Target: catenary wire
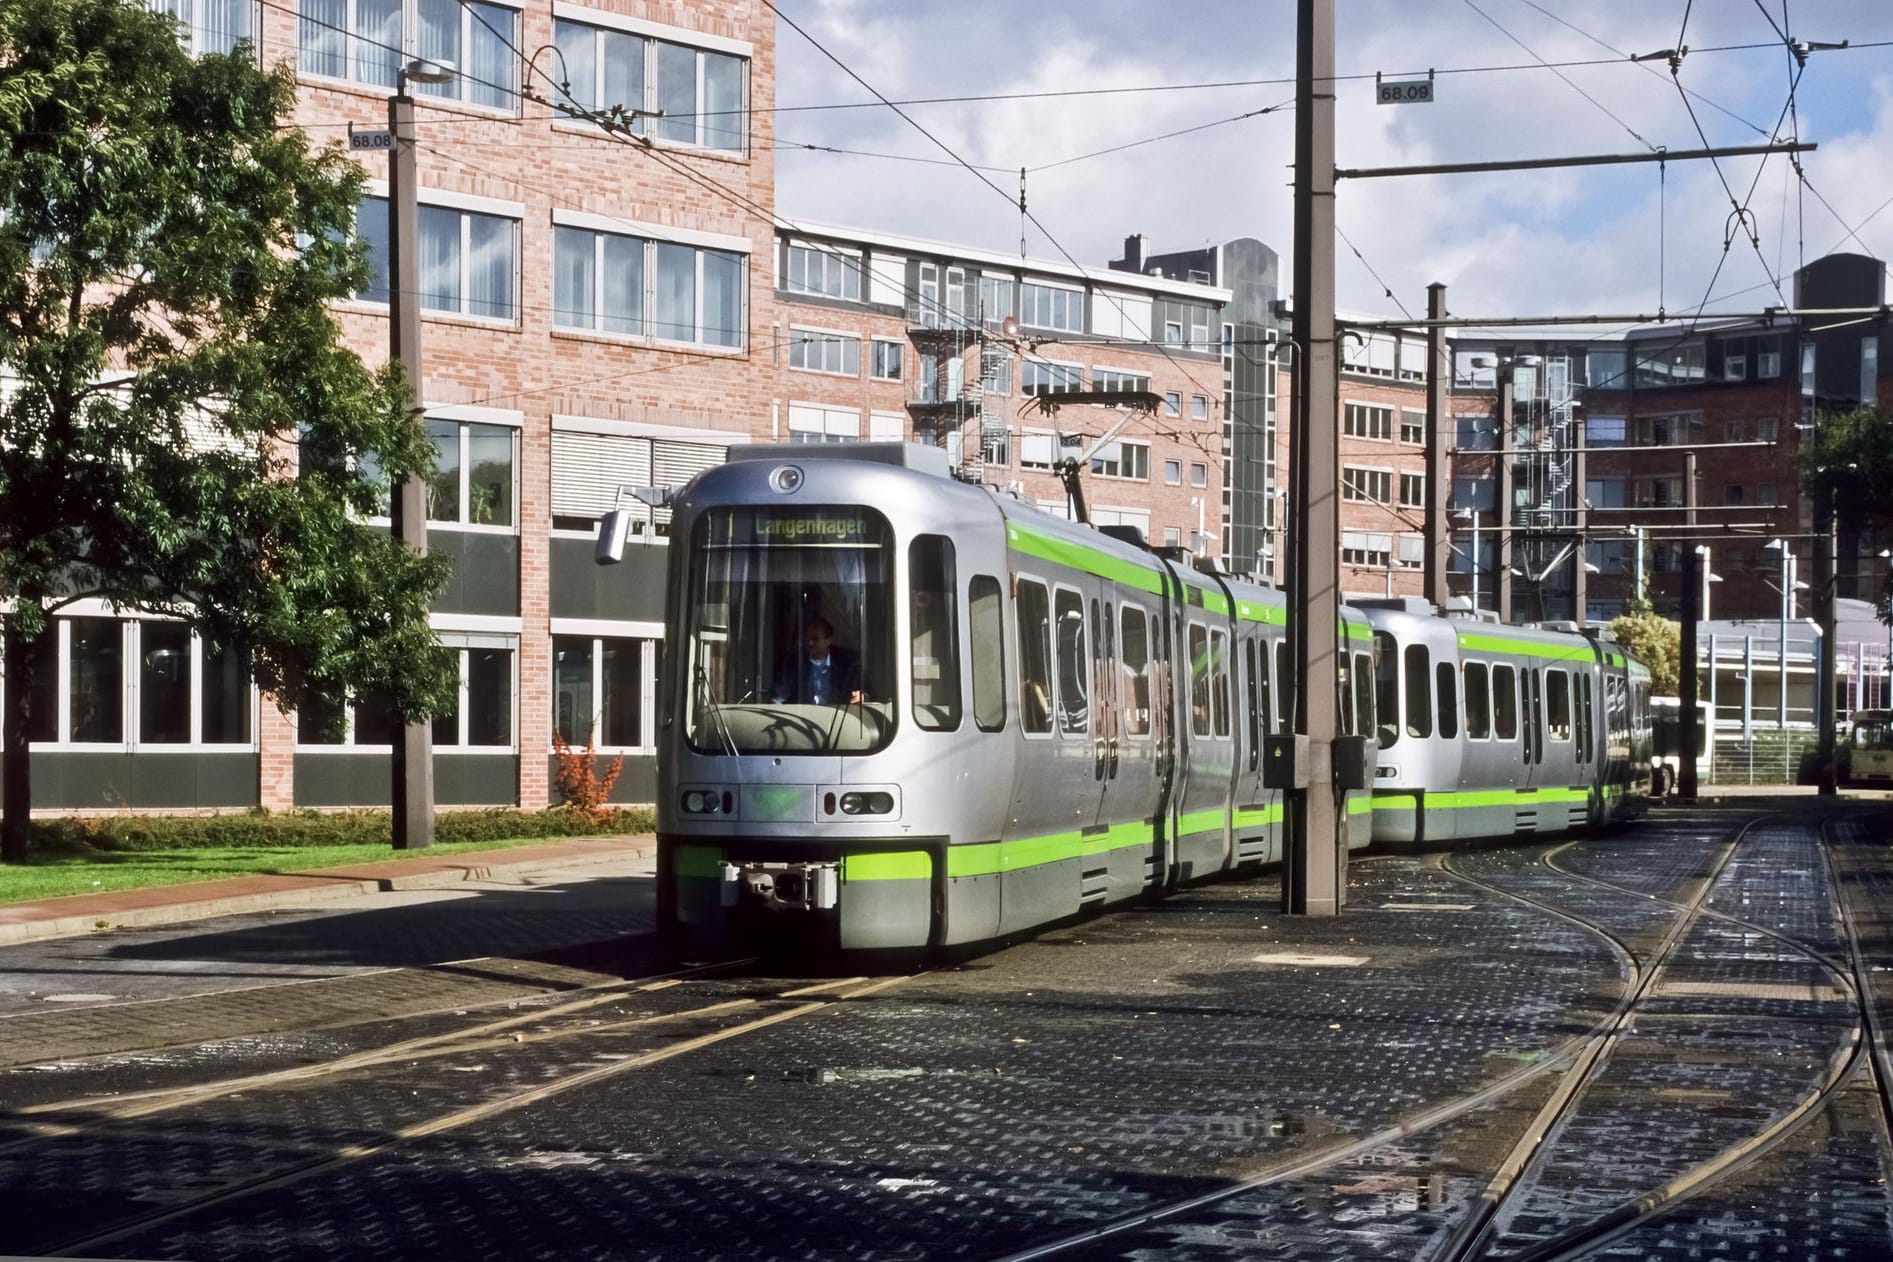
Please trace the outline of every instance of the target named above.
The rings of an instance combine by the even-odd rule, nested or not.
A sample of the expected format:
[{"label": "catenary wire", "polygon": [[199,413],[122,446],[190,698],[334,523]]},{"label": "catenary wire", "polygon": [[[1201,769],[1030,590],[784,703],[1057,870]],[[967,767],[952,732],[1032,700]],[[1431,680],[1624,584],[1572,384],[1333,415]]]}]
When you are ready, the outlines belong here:
[{"label": "catenary wire", "polygon": [[1624,120],[1585,90],[1559,69],[1546,62],[1533,50],[1496,19],[1479,6],[1475,0],[1463,0],[1469,7],[1530,55],[1542,66],[1550,70],[1581,96],[1615,122],[1635,140],[1647,148],[1655,151],[1656,147],[1630,127]]}]

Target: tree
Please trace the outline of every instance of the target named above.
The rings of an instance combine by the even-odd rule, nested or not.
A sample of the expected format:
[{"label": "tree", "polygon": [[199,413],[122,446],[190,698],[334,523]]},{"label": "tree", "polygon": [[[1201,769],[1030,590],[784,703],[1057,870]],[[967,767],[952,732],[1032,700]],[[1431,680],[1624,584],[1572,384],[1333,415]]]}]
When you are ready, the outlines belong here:
[{"label": "tree", "polygon": [[428,604],[446,578],[442,559],[415,555],[365,519],[386,513],[386,492],[356,470],[398,479],[431,468],[432,452],[396,371],[372,372],[341,343],[326,304],[366,285],[365,253],[351,238],[362,175],[335,145],[318,151],[288,120],[296,94],[290,70],[259,71],[251,51],[192,59],[181,48],[175,23],[137,0],[8,0],[0,6],[0,374],[12,379],[0,401],[0,597],[9,603],[4,636],[3,806],[0,859],[27,859],[33,681],[44,663],[40,637],[54,611],[80,598],[181,616],[212,644],[242,646],[258,684],[284,705],[339,704],[347,693],[383,696],[405,719],[421,719],[451,703],[453,662],[428,629]]},{"label": "tree", "polygon": [[1628,612],[1614,619],[1608,624],[1607,633],[1630,654],[1644,664],[1651,671],[1653,695],[1677,697],[1680,685],[1680,624],[1658,616],[1647,599],[1633,602]]}]

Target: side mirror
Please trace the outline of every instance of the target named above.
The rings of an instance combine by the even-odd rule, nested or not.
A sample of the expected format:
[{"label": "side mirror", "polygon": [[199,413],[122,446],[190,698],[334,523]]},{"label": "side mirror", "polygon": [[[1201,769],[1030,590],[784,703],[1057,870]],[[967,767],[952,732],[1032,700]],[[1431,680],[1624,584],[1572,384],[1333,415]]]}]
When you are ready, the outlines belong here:
[{"label": "side mirror", "polygon": [[595,551],[595,564],[603,566],[622,562],[625,545],[632,525],[632,513],[623,509],[614,509],[607,513],[601,521]]}]

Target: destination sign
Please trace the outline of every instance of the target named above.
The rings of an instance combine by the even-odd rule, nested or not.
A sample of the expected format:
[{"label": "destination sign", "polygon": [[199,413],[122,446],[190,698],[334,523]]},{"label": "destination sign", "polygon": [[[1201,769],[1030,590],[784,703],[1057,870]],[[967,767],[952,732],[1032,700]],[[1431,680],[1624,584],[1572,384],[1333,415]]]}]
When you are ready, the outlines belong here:
[{"label": "destination sign", "polygon": [[857,508],[837,507],[759,513],[749,520],[751,541],[762,545],[795,546],[878,546],[879,541],[865,514]]}]

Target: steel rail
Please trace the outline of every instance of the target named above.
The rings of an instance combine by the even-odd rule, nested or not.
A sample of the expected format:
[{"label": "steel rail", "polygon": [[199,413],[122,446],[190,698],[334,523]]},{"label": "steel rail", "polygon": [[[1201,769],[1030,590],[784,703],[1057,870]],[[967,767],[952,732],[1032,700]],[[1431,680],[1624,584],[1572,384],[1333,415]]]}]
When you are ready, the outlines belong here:
[{"label": "steel rail", "polygon": [[[1581,1257],[1667,1214],[1687,1199],[1716,1186],[1753,1165],[1830,1106],[1838,1094],[1868,1062],[1865,1018],[1854,1025],[1831,1057],[1824,1079],[1790,1104],[1772,1124],[1638,1197],[1625,1201],[1586,1223],[1507,1256],[1509,1262],[1550,1262]],[[1861,1002],[1858,981],[1849,966],[1807,943],[1763,925],[1704,908],[1699,914],[1774,940],[1799,951],[1828,970],[1841,987]],[[1578,881],[1619,892],[1646,897],[1673,906],[1681,905],[1559,867],[1560,871]],[[1839,892],[1829,876],[1831,903],[1839,907]]]},{"label": "steel rail", "polygon": [[[1486,1106],[1563,1067],[1576,1057],[1610,1018],[1605,1018],[1584,1032],[1572,1036],[1532,1064],[1510,1072],[1478,1091],[1448,1100],[1360,1138],[1331,1145],[1313,1152],[1292,1154],[1265,1165],[1236,1182],[1214,1190],[1130,1213],[1025,1249],[1002,1255],[993,1262],[1027,1262],[1089,1247],[1101,1241],[1158,1224],[1274,1184],[1311,1174],[1393,1143],[1426,1132]],[[1636,968],[1635,956],[1621,940],[1601,926],[1547,905],[1532,903],[1535,907],[1603,939],[1617,956],[1620,967]],[[1448,869],[1448,876],[1475,884],[1484,884]],[[1496,887],[1486,887],[1511,900],[1526,901]]]},{"label": "steel rail", "polygon": [[[121,1219],[105,1231],[94,1231],[35,1246],[37,1253],[55,1256],[86,1255],[156,1227],[244,1197],[292,1185],[328,1171],[387,1152],[407,1142],[452,1131],[623,1074],[648,1067],[855,1000],[912,980],[916,973],[870,982],[835,998],[806,1003],[623,1060],[600,1065],[404,1127],[376,1141],[353,1145],[177,1203]],[[797,992],[851,985],[857,979],[848,979]]]}]

